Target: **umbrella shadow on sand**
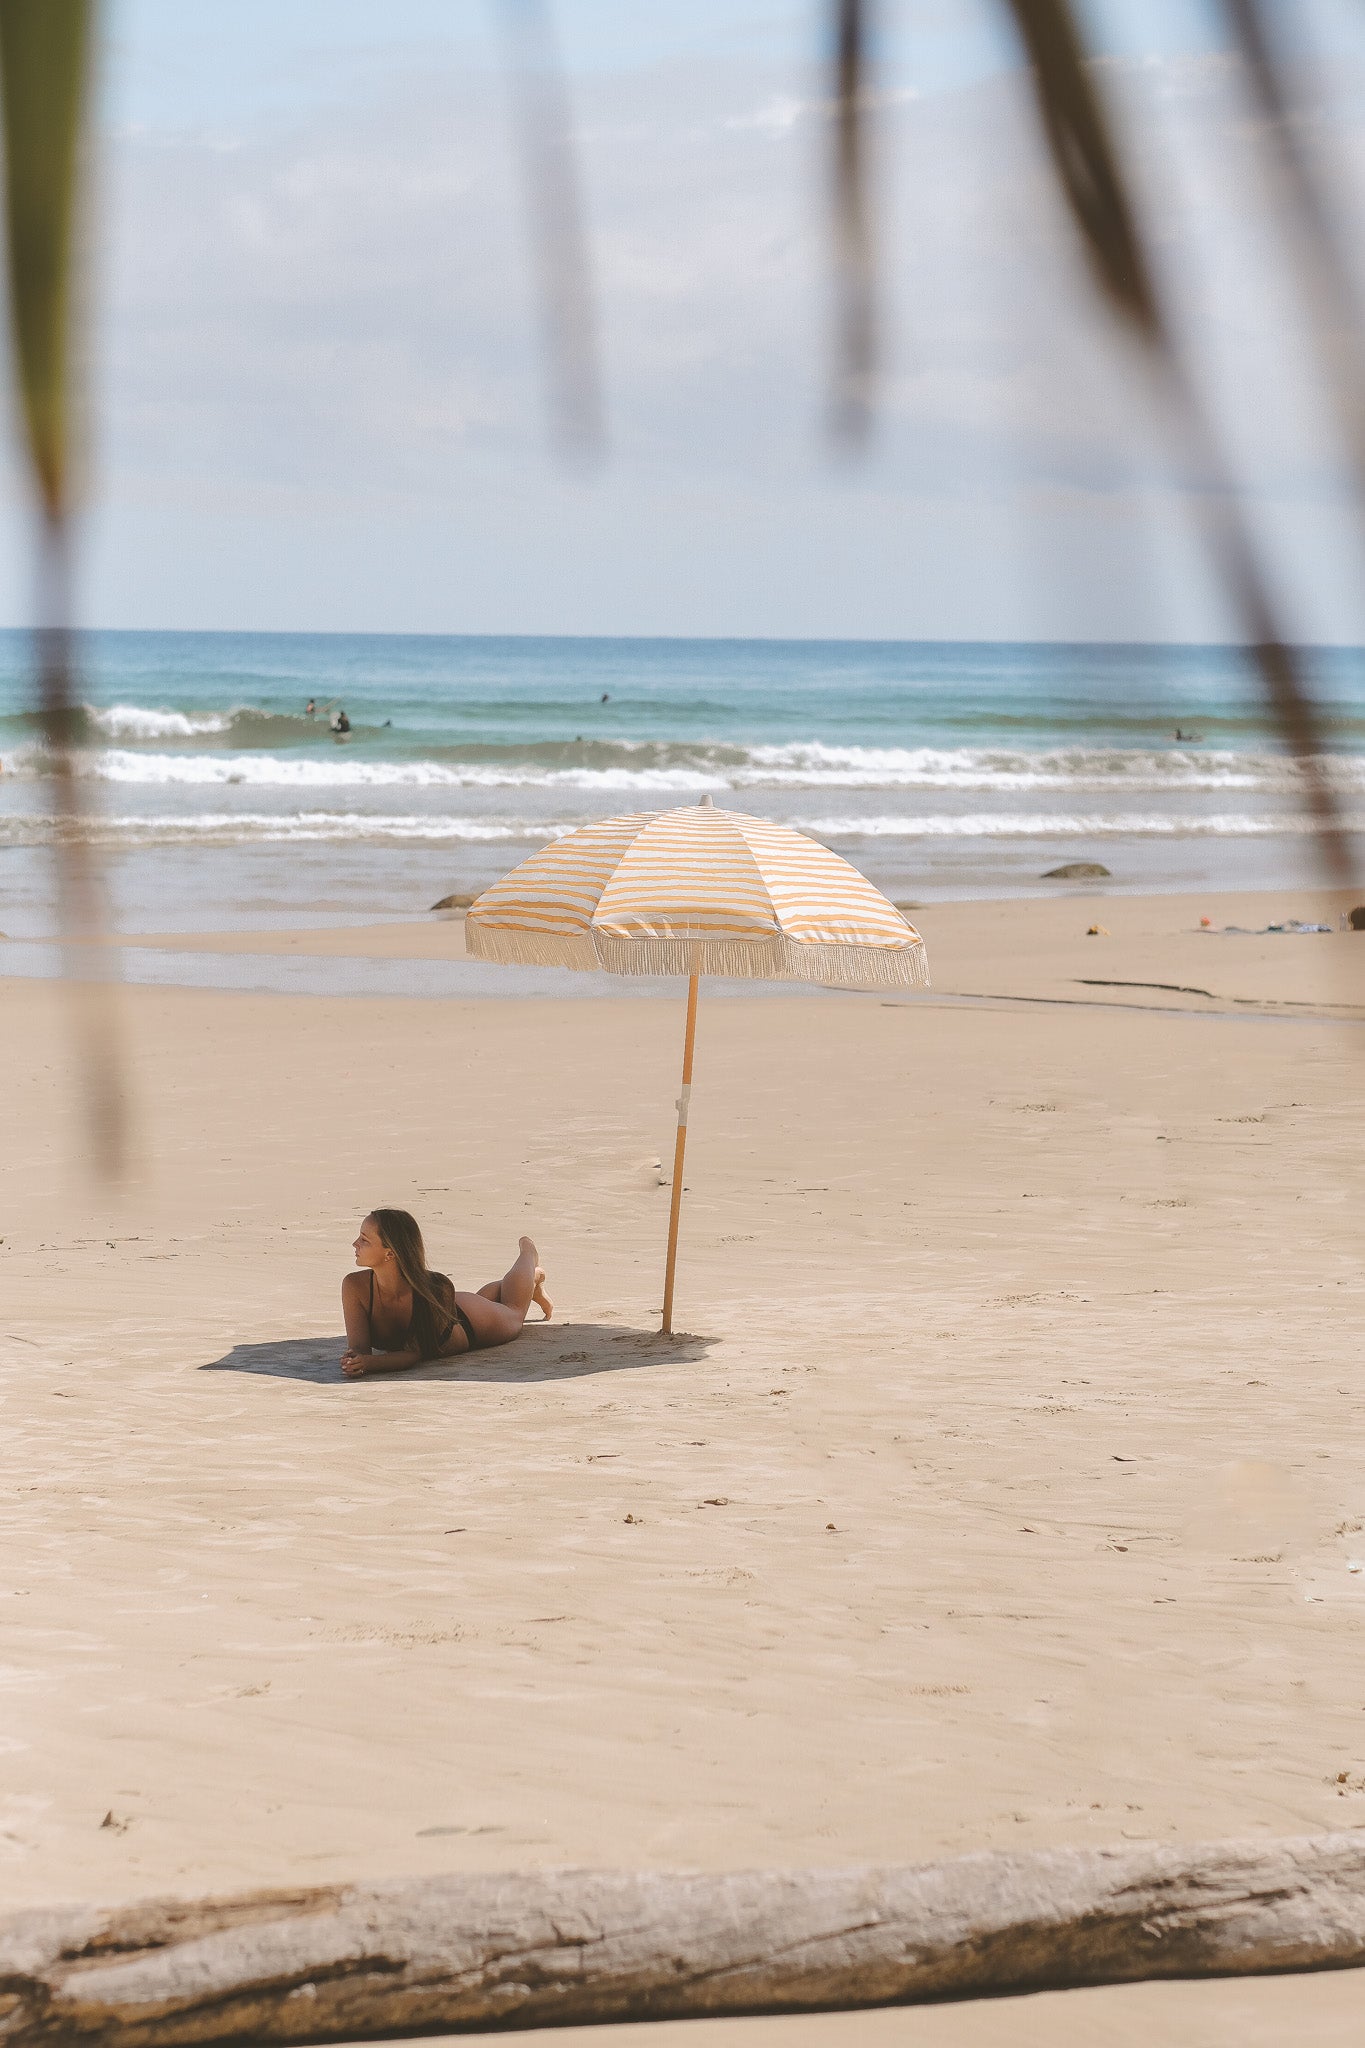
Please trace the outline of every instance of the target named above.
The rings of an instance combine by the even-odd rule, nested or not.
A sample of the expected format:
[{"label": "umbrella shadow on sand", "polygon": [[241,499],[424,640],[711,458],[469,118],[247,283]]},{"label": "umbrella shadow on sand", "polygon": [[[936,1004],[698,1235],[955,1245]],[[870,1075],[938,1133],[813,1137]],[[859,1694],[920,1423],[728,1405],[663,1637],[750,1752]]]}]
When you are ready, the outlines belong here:
[{"label": "umbrella shadow on sand", "polygon": [[[571,1379],[602,1373],[692,1362],[704,1356],[715,1339],[703,1336],[621,1328],[604,1324],[557,1322],[549,1326],[532,1323],[514,1343],[458,1358],[436,1361],[386,1377],[405,1382],[426,1380],[517,1384]],[[227,1354],[198,1368],[202,1371],[226,1371],[283,1378],[333,1387],[348,1385],[338,1367],[345,1340],[337,1333],[318,1337],[235,1345]]]}]

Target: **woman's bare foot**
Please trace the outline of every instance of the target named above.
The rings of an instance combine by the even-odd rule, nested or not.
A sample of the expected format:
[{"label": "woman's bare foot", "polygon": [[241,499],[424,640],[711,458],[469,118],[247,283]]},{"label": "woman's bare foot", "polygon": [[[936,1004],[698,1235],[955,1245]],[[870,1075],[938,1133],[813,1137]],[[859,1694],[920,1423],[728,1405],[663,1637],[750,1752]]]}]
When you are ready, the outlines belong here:
[{"label": "woman's bare foot", "polygon": [[545,1273],[543,1268],[537,1266],[535,1271],[532,1303],[540,1307],[545,1321],[549,1321],[553,1314],[553,1303],[544,1290]]}]

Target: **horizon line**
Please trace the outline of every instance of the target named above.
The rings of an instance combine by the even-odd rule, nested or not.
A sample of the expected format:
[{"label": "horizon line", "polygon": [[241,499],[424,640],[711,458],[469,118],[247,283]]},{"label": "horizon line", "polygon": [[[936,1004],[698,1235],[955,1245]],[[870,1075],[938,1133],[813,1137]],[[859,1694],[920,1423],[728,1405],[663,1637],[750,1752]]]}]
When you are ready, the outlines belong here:
[{"label": "horizon line", "polygon": [[[789,635],[770,633],[665,633],[488,631],[368,628],[123,626],[82,624],[69,629],[75,638],[109,635],[217,638],[563,642],[585,644],[608,642],[639,645],[800,646],[1086,649],[1161,651],[1211,651],[1251,655],[1256,642],[1222,639],[1059,637],[1055,636],[879,635],[833,634]],[[1342,640],[1307,640],[1283,643],[1302,653],[1365,652],[1365,642]],[[0,635],[31,637],[47,629],[31,624],[0,624]]]}]

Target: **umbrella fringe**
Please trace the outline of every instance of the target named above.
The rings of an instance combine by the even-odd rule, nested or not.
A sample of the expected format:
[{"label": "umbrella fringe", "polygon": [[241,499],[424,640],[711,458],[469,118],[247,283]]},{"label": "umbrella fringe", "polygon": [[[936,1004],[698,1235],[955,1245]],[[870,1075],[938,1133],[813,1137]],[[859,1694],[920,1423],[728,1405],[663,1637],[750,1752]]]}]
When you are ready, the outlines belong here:
[{"label": "umbrella fringe", "polygon": [[506,964],[560,966],[581,970],[597,968],[624,975],[688,975],[696,973],[727,978],[798,980],[853,988],[929,986],[926,949],[920,940],[899,947],[836,942],[804,943],[778,934],[749,939],[624,938],[597,932],[567,936],[492,926],[470,916],[465,926],[466,948],[473,956]]},{"label": "umbrella fringe", "polygon": [[472,956],[497,963],[527,966],[557,966],[580,970],[596,970],[600,965],[591,937],[588,933],[572,935],[553,934],[533,929],[515,929],[488,925],[471,915],[466,917],[464,931],[466,951]]}]

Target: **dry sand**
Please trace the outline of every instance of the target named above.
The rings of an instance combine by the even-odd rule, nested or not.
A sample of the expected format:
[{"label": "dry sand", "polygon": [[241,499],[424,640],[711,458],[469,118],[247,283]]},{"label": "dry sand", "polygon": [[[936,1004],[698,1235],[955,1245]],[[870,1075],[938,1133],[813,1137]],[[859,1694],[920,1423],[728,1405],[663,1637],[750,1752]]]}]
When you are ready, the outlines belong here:
[{"label": "dry sand", "polygon": [[[660,1000],[435,1002],[126,990],[139,1164],[122,1196],[96,1198],[80,1175],[58,986],[1,981],[7,1063],[0,1294],[4,1718],[0,1748],[0,1905],[432,1870],[572,1862],[710,1866],[921,1859],[971,1848],[1365,1827],[1365,1531],[1359,1392],[1365,937],[1234,939],[1199,935],[1198,914],[1249,924],[1338,907],[1304,891],[1278,898],[938,906],[921,914],[941,999],[703,1002],[675,1342],[656,1329],[681,1008]],[[706,2026],[705,2048],[1062,2043],[1344,2042],[1365,2006],[1362,1976],[1266,1985],[1153,1986],[929,2012]],[[387,1380],[340,1381],[337,1292],[358,1216],[378,1201],[415,1209],[435,1260],[471,1286],[503,1268],[524,1228],[540,1243],[560,1312],[508,1350]],[[450,923],[361,940],[388,958],[460,941]],[[1207,997],[1090,983],[1197,983]]]}]

